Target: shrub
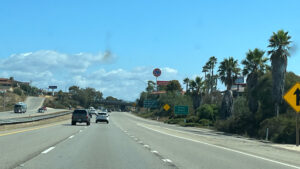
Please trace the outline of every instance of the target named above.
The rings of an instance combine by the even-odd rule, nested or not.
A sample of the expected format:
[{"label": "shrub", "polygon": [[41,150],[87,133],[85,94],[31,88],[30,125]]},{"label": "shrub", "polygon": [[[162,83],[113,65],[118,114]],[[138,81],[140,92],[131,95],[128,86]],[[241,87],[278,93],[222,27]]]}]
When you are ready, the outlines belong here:
[{"label": "shrub", "polygon": [[247,113],[250,113],[250,111],[248,107],[247,99],[246,98],[242,96],[238,96],[238,97],[234,99],[233,104],[233,116],[240,116]]},{"label": "shrub", "polygon": [[198,123],[184,123],[184,121],[182,121],[178,123],[180,126],[187,127],[195,127],[202,126]]},{"label": "shrub", "polygon": [[199,119],[197,116],[188,116],[190,117],[186,118],[186,123],[197,123]]},{"label": "shrub", "polygon": [[171,119],[169,119],[165,121],[165,123],[172,124],[179,124],[177,123],[182,122],[185,120],[182,118],[174,118],[176,119],[173,118]]},{"label": "shrub", "polygon": [[21,89],[19,88],[15,88],[13,91],[14,93],[20,96],[22,96],[23,93]]},{"label": "shrub", "polygon": [[218,111],[218,107],[214,104],[203,104],[205,105],[201,105],[197,110],[197,114],[200,120],[201,119],[208,119],[214,121],[215,121]]},{"label": "shrub", "polygon": [[269,128],[269,139],[274,142],[281,143],[295,144],[295,137],[296,139],[295,133],[296,135],[295,126],[295,119],[288,118],[284,116],[278,117],[280,118],[275,117],[268,119],[264,120],[260,125],[260,129],[258,133],[259,137],[261,138],[265,138],[266,134],[266,129]]},{"label": "shrub", "polygon": [[202,119],[198,121],[200,122],[199,123],[203,126],[211,126],[212,124],[212,122],[210,120],[206,119]]}]

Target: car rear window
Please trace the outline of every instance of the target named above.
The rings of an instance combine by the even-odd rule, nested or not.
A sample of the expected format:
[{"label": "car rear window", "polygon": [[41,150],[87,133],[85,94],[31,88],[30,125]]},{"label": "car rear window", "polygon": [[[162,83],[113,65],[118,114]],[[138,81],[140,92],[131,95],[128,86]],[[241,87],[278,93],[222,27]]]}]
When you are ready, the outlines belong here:
[{"label": "car rear window", "polygon": [[88,113],[84,110],[76,110],[72,113],[75,114],[85,114]]},{"label": "car rear window", "polygon": [[106,113],[99,113],[99,115],[106,115]]}]

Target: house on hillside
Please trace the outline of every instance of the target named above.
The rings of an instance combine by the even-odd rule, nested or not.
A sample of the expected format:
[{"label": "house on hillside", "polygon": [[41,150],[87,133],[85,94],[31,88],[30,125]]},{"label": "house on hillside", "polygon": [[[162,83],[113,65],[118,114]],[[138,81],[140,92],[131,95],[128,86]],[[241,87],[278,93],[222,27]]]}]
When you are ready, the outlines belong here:
[{"label": "house on hillside", "polygon": [[0,91],[13,91],[13,88],[16,87],[20,87],[21,84],[24,84],[29,85],[29,82],[23,82],[14,80],[14,78],[12,77],[10,78],[0,78]]}]

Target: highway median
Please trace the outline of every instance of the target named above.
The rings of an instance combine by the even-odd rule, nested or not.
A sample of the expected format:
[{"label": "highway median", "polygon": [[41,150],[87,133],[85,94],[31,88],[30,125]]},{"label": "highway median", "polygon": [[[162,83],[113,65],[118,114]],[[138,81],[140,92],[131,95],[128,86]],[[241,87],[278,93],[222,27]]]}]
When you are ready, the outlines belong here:
[{"label": "highway median", "polygon": [[53,123],[60,121],[66,120],[71,118],[71,111],[59,111],[61,112],[51,113],[52,114],[39,115],[24,117],[17,118],[1,119],[0,122],[0,131],[3,131],[8,130],[21,128],[35,126],[46,124]]}]

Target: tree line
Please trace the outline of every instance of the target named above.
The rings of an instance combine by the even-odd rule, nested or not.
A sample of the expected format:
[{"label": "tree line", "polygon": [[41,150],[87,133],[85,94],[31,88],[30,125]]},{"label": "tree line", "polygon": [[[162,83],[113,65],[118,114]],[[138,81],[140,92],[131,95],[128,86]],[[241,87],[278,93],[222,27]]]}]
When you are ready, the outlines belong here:
[{"label": "tree line", "polygon": [[[151,95],[156,83],[149,81],[146,92],[142,92],[139,99],[137,99],[137,104],[141,111],[143,106],[143,100],[148,99],[157,99],[160,107],[167,103],[171,105],[171,109],[167,112],[161,107],[151,109],[149,114],[146,113],[142,116],[163,116],[168,118],[165,122],[172,123],[180,123],[181,125],[202,126],[213,126],[218,130],[260,138],[264,138],[266,128],[269,128],[271,141],[279,142],[294,143],[295,125],[294,113],[282,99],[283,94],[295,83],[300,80],[300,77],[291,72],[286,71],[288,58],[290,55],[289,51],[291,47],[291,37],[287,31],[279,30],[271,35],[269,39],[268,51],[257,48],[248,51],[240,64],[238,60],[231,56],[221,61],[217,67],[218,62],[215,56],[210,57],[206,64],[202,67],[203,77],[198,76],[194,79],[184,78],[183,82],[186,91],[184,95],[179,94],[182,90],[180,84],[177,80],[173,80],[163,89],[168,92],[158,95]],[[186,118],[188,123],[183,123],[182,116],[175,116],[173,110],[173,105],[189,105],[189,114]],[[232,92],[232,88],[239,76],[246,76],[246,91],[240,94]],[[226,91],[217,90],[218,80],[226,86]],[[267,65],[269,60],[272,65]],[[244,66],[241,69],[240,65]]]}]

